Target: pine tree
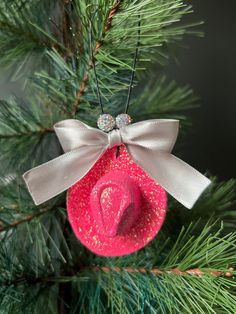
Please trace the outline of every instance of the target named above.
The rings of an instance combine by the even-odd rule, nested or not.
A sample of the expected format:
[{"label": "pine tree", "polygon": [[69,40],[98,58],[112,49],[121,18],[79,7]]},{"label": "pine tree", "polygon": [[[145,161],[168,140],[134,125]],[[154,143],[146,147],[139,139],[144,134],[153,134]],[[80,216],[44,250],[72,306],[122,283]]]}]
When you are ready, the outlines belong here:
[{"label": "pine tree", "polygon": [[[1,173],[0,204],[0,314],[13,313],[72,313],[128,313],[236,313],[236,285],[234,268],[236,259],[236,240],[235,225],[236,217],[233,207],[235,196],[235,180],[218,184],[217,177],[190,212],[170,198],[168,206],[168,214],[163,228],[154,241],[143,249],[126,257],[108,258],[97,256],[83,247],[73,234],[66,215],[65,193],[39,206],[34,206],[22,179],[22,174],[29,169],[62,154],[61,148],[52,129],[54,123],[69,118],[77,118],[95,127],[100,110],[97,89],[98,81],[105,110],[116,115],[121,111],[126,98],[133,62],[133,56],[137,46],[137,32],[141,33],[137,67],[135,73],[135,87],[133,91],[129,112],[135,121],[153,118],[178,118],[182,125],[179,143],[183,142],[184,134],[191,124],[186,113],[198,104],[198,99],[188,86],[181,87],[166,78],[163,70],[179,41],[187,34],[201,35],[193,25],[186,25],[181,21],[186,14],[192,13],[192,8],[182,0],[18,0],[2,0],[0,4],[0,61],[2,76],[2,85],[12,89],[9,93],[3,88],[1,100],[0,121],[0,169]],[[96,65],[97,81],[93,67],[93,61]]]}]

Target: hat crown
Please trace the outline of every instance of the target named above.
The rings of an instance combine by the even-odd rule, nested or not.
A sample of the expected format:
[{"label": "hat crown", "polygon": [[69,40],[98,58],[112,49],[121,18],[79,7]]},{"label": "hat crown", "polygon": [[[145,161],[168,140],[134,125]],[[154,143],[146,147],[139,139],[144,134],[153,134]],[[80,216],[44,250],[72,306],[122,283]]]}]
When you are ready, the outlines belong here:
[{"label": "hat crown", "polygon": [[139,217],[141,209],[141,193],[138,186],[130,176],[123,172],[117,171],[112,171],[98,180],[91,192],[90,198],[90,202],[92,213],[94,219],[99,233],[107,237],[115,237],[129,232]]}]

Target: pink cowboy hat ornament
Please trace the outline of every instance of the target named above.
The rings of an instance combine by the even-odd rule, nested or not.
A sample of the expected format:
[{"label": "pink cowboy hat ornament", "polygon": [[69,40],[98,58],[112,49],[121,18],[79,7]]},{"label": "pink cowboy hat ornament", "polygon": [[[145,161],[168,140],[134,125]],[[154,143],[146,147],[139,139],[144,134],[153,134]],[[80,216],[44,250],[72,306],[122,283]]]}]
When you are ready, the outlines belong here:
[{"label": "pink cowboy hat ornament", "polygon": [[[118,129],[114,129],[108,133],[91,127],[78,120],[67,120],[57,123],[54,127],[65,153],[54,159],[25,173],[23,177],[36,204],[40,204],[68,189],[67,200],[67,207],[69,220],[76,236],[88,249],[97,254],[105,256],[120,256],[132,253],[144,247],[154,238],[160,229],[165,219],[167,200],[166,191],[186,207],[191,208],[205,188],[210,184],[210,180],[205,177],[186,163],[171,154],[178,132],[178,120],[161,120],[157,119],[139,122]],[[117,156],[117,148],[119,148],[119,153]]]},{"label": "pink cowboy hat ornament", "polygon": [[83,179],[68,190],[67,207],[69,219],[73,229],[76,235],[81,242],[94,253],[105,256],[119,256],[129,254],[142,248],[154,238],[161,227],[166,215],[166,192],[138,166],[131,159],[125,147],[121,146],[118,158],[116,158],[116,148],[109,149],[99,160]]}]

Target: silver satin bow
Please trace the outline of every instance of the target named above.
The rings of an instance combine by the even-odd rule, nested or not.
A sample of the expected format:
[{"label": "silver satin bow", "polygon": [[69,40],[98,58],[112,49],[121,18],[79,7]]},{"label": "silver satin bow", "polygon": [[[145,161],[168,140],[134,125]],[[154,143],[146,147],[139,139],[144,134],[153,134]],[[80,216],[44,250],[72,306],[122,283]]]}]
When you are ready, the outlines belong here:
[{"label": "silver satin bow", "polygon": [[50,199],[66,190],[85,176],[107,149],[121,144],[125,144],[132,159],[147,173],[170,194],[187,208],[191,208],[205,188],[212,182],[186,163],[171,154],[172,149],[177,139],[179,124],[179,120],[161,119],[156,119],[139,122],[107,133],[87,125],[78,120],[72,120],[59,121],[54,127],[56,133],[65,152],[66,153],[44,164],[30,170],[23,175],[25,182],[36,205],[40,204]]}]

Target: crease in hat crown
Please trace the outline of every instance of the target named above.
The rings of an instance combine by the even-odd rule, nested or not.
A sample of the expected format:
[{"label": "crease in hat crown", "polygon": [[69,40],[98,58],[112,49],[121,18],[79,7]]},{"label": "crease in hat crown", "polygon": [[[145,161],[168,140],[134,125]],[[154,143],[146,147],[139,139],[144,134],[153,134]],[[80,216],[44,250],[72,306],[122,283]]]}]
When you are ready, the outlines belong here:
[{"label": "crease in hat crown", "polygon": [[126,234],[134,226],[141,213],[141,192],[137,183],[127,174],[118,170],[110,172],[101,178],[95,185],[92,190],[90,197],[90,203],[94,219],[96,223],[99,233],[109,237],[113,237]]}]

